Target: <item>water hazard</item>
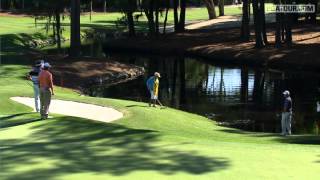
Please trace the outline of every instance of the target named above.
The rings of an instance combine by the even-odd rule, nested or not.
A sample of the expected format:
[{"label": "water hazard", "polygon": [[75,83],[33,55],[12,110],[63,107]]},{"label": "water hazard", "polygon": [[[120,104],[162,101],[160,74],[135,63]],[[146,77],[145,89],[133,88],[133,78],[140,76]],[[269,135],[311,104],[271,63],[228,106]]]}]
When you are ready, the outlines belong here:
[{"label": "water hazard", "polygon": [[125,55],[114,54],[112,55],[106,55],[122,62],[143,66],[146,71],[144,76],[129,82],[110,87],[105,87],[97,86],[89,88],[89,94],[93,96],[97,96],[126,99],[146,102],[150,99],[145,85],[146,79],[156,71],[161,73],[162,77],[160,81],[160,93],[159,97],[164,105],[184,110],[206,116],[219,122],[220,125],[229,126],[251,131],[276,132],[280,132],[280,117],[283,99],[282,92],[286,89],[291,91],[294,103],[293,132],[301,134],[306,133],[315,133],[316,129],[316,99],[319,98],[320,78],[320,74],[309,72],[269,69],[261,68],[231,67],[211,64],[205,61],[191,58],[168,57],[154,56]]}]

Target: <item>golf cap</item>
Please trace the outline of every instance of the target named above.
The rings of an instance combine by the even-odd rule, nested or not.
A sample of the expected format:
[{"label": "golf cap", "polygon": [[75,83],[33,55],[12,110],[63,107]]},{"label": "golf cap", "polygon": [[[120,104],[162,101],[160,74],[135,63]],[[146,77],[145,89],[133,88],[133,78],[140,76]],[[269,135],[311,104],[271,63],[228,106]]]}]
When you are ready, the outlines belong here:
[{"label": "golf cap", "polygon": [[44,67],[49,68],[52,66],[47,62],[45,64],[44,62]]},{"label": "golf cap", "polygon": [[289,96],[290,94],[291,93],[287,90],[286,89],[283,93],[283,95],[285,95]]},{"label": "golf cap", "polygon": [[161,77],[160,73],[156,72],[155,71],[154,76],[157,76],[158,78],[162,78]]}]

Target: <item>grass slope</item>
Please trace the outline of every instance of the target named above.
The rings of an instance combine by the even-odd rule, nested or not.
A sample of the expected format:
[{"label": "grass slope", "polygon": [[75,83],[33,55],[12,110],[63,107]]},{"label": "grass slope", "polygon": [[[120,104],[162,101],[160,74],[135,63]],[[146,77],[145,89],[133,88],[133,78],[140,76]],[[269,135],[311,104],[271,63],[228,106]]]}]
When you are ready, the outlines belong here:
[{"label": "grass slope", "polygon": [[38,114],[32,113],[30,108],[8,100],[13,96],[32,96],[32,91],[23,78],[29,67],[18,65],[0,65],[0,121],[1,125],[0,138],[0,179],[111,179],[115,178],[128,179],[257,179],[318,179],[320,167],[320,138],[316,136],[293,136],[284,138],[275,134],[253,133],[218,126],[212,121],[200,116],[172,109],[158,109],[150,108],[144,103],[130,101],[80,96],[68,89],[58,88],[55,98],[89,103],[113,107],[125,113],[124,118],[109,124],[101,123],[79,118],[54,115],[54,119],[40,121]]}]

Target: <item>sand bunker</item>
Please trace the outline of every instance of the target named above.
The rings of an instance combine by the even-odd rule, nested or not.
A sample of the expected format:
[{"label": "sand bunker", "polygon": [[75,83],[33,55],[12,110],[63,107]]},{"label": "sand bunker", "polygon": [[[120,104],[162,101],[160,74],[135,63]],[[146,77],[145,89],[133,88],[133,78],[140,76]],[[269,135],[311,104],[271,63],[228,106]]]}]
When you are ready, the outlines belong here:
[{"label": "sand bunker", "polygon": [[[106,122],[110,122],[119,119],[123,117],[123,114],[115,109],[101,106],[76,102],[70,101],[56,100],[52,100],[51,102],[50,109],[50,113],[54,113],[69,116],[84,118],[99,121]],[[34,108],[34,100],[33,98],[23,97],[12,97],[11,100],[15,101],[20,103],[31,107]]]}]

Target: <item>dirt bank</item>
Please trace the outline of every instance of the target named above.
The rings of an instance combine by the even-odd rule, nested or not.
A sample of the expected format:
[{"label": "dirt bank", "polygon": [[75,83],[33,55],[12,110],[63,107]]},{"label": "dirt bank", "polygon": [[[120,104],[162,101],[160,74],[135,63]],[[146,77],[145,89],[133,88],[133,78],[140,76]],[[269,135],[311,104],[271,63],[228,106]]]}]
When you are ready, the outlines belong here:
[{"label": "dirt bank", "polygon": [[320,26],[302,25],[297,25],[293,30],[293,39],[294,43],[291,48],[285,47],[285,46],[279,49],[274,48],[274,30],[273,25],[267,25],[272,28],[268,28],[268,39],[270,43],[266,48],[258,49],[254,48],[254,35],[252,31],[250,42],[240,42],[239,37],[240,32],[239,28],[234,28],[214,30],[189,30],[183,33],[173,34],[160,37],[158,39],[136,38],[121,40],[113,40],[105,44],[105,49],[112,50],[122,50],[147,53],[168,54],[174,54],[194,56],[207,58],[211,61],[244,65],[250,65],[267,66],[281,68],[293,68],[320,69],[320,56],[318,56],[318,52],[320,49]]},{"label": "dirt bank", "polygon": [[86,87],[93,85],[100,85],[109,86],[114,85],[118,83],[125,82],[136,78],[144,74],[144,68],[132,65],[120,63],[114,60],[107,59],[103,58],[90,58],[86,57],[74,58],[73,59],[65,57],[49,56],[49,60],[53,67],[52,71],[55,77],[55,84],[60,86],[65,87],[81,90]]}]

